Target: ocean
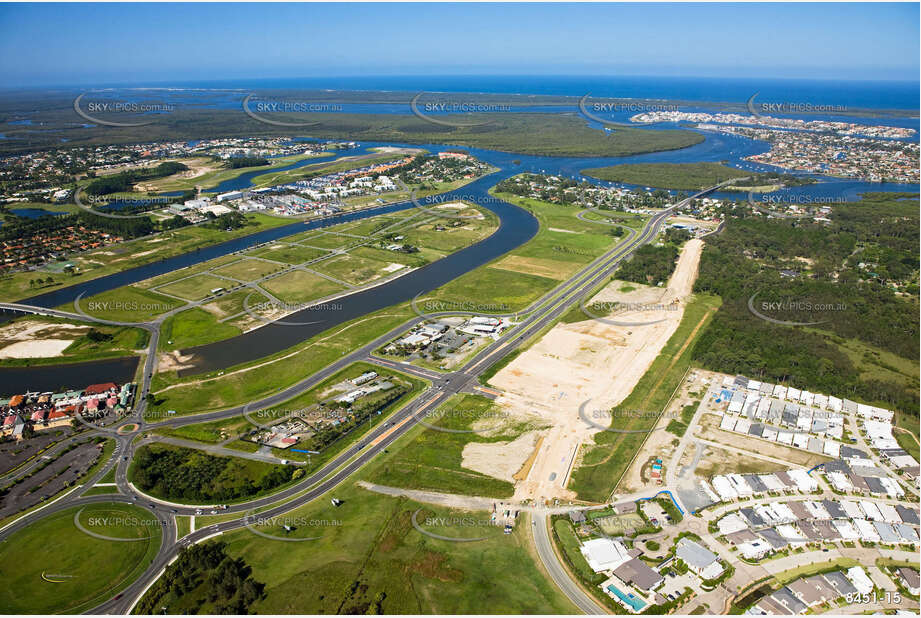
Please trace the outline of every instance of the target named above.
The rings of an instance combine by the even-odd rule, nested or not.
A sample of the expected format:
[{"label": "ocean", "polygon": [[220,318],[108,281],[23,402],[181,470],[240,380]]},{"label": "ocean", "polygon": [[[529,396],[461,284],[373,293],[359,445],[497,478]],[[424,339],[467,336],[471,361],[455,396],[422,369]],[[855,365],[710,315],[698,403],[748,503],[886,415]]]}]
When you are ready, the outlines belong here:
[{"label": "ocean", "polygon": [[759,103],[805,103],[842,106],[851,110],[862,109],[883,110],[890,109],[918,111],[920,105],[918,81],[867,81],[690,77],[622,76],[602,76],[430,75],[426,76],[364,76],[267,79],[246,79],[136,84],[140,86],[200,89],[312,89],[420,92],[494,93],[574,96],[580,97],[588,93],[595,97],[665,99],[698,102],[744,103],[757,92]]}]

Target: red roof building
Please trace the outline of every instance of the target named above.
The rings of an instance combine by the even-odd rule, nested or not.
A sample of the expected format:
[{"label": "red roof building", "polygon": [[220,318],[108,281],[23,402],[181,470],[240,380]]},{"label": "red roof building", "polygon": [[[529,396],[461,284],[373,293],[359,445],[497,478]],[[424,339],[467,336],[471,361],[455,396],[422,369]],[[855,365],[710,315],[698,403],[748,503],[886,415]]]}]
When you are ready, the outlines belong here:
[{"label": "red roof building", "polygon": [[84,392],[87,395],[103,394],[111,390],[116,390],[117,386],[115,383],[109,382],[107,383],[97,384],[91,385],[86,388]]}]

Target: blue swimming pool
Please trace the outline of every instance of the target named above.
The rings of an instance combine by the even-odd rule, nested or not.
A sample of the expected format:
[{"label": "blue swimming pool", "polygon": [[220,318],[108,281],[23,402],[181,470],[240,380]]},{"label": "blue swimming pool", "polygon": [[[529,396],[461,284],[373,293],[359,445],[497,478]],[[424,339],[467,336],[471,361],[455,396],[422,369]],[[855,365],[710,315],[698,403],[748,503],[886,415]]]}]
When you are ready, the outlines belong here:
[{"label": "blue swimming pool", "polygon": [[608,590],[622,601],[638,612],[646,605],[646,603],[631,593],[625,594],[614,586],[609,584],[607,587]]}]

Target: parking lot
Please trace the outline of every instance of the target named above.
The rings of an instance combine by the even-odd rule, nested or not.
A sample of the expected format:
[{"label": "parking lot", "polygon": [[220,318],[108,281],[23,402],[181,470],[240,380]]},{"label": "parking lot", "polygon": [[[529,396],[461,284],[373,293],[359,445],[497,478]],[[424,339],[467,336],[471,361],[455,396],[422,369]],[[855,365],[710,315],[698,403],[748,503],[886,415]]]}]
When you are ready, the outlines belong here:
[{"label": "parking lot", "polygon": [[693,590],[697,590],[700,580],[695,576],[689,572],[682,575],[673,572],[671,576],[666,576],[664,585],[658,592],[668,600],[672,600],[680,595],[687,586]]},{"label": "parking lot", "polygon": [[654,500],[640,502],[640,507],[642,511],[651,522],[655,525],[662,526],[671,525],[671,521],[667,520],[668,516],[664,509]]}]

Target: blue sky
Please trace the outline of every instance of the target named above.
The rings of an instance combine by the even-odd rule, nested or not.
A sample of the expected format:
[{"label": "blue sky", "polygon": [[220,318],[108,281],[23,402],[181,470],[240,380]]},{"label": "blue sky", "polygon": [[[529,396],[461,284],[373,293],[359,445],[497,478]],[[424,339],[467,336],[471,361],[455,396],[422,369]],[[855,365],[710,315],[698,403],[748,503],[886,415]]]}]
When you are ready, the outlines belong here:
[{"label": "blue sky", "polygon": [[490,74],[607,74],[917,80],[919,73],[919,4],[884,4],[384,4],[6,4],[0,5],[0,81],[5,87],[248,78],[306,77],[332,75]]}]

